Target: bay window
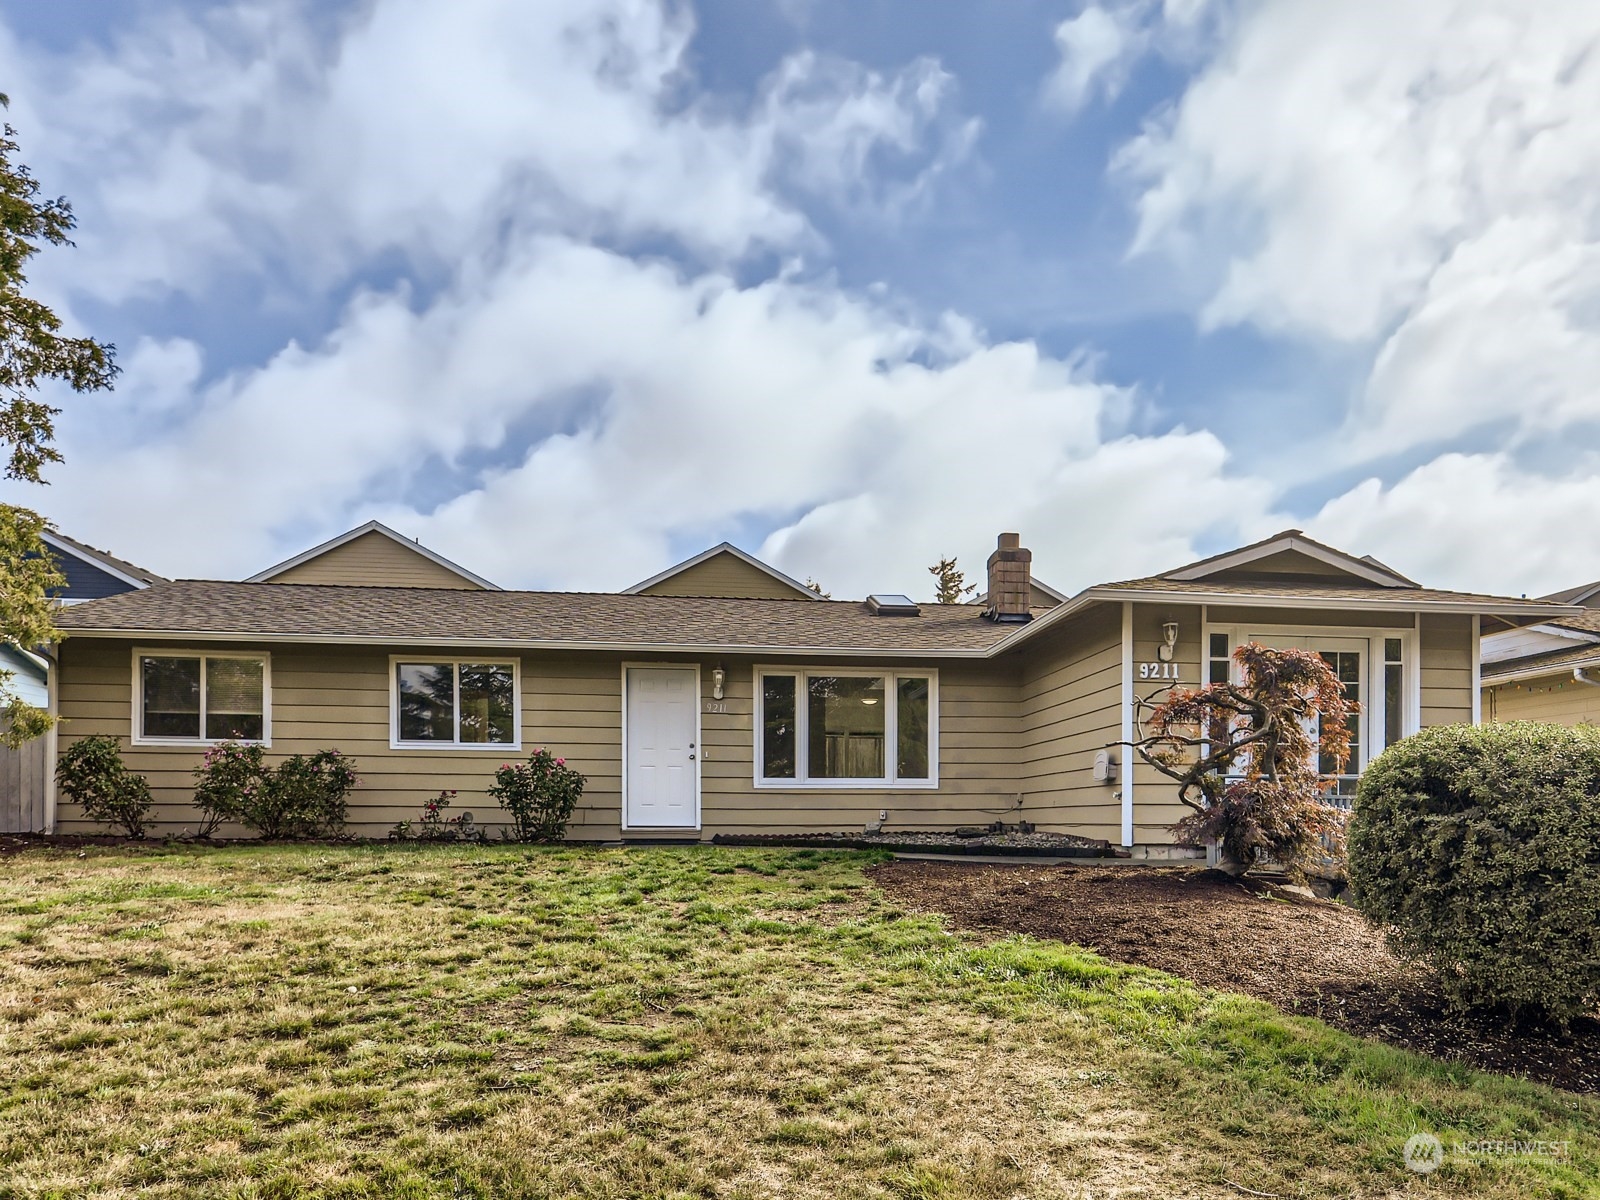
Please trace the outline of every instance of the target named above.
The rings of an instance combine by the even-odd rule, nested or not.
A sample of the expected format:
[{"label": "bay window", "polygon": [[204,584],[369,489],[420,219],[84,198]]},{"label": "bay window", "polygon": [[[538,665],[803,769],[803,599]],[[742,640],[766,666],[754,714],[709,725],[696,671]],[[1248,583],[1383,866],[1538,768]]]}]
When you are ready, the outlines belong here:
[{"label": "bay window", "polygon": [[392,715],[391,745],[395,748],[472,748],[517,749],[520,745],[519,720],[519,669],[516,661],[396,657],[391,659]]},{"label": "bay window", "polygon": [[901,671],[778,668],[758,668],[756,675],[756,782],[758,786],[853,787],[933,787],[937,785],[937,674],[929,669]]},{"label": "bay window", "polygon": [[263,654],[154,650],[137,650],[134,656],[134,742],[143,744],[178,743],[204,744],[227,740],[268,744],[270,728],[269,693],[269,656]]}]

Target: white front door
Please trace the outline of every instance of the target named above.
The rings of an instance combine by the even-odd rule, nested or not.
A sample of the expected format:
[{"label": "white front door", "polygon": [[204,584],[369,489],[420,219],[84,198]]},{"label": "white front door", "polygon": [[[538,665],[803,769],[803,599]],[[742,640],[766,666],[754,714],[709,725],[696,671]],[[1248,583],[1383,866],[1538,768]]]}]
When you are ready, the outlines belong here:
[{"label": "white front door", "polygon": [[629,829],[695,829],[699,828],[698,744],[698,672],[694,667],[628,667],[625,671],[625,744],[623,826]]}]

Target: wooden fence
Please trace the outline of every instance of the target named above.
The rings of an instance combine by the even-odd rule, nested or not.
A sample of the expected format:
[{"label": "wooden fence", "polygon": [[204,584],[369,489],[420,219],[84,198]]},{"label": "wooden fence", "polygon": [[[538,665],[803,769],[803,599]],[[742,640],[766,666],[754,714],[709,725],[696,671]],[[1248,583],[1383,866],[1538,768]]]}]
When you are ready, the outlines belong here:
[{"label": "wooden fence", "polygon": [[0,746],[0,833],[21,833],[44,832],[46,827],[46,784],[49,768],[48,755],[49,737],[40,737],[16,750]]}]

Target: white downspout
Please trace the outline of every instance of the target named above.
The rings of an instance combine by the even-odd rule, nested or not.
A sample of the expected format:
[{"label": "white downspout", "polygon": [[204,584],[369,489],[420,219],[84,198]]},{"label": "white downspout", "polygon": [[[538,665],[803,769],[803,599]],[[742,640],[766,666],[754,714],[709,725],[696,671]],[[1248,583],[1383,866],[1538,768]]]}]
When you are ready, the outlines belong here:
[{"label": "white downspout", "polygon": [[57,796],[56,767],[58,759],[60,645],[58,641],[45,655],[47,663],[47,711],[51,719],[50,727],[46,735],[45,796],[44,832],[50,835],[56,833],[57,817]]},{"label": "white downspout", "polygon": [[1600,679],[1591,678],[1587,673],[1587,669],[1582,667],[1573,668],[1573,677],[1575,682],[1591,686],[1600,687]]}]

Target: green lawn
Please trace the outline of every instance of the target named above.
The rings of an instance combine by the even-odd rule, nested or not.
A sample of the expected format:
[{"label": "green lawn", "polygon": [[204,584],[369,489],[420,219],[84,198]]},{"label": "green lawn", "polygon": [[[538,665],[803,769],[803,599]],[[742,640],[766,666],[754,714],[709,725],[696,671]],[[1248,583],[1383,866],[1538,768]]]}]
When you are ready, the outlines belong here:
[{"label": "green lawn", "polygon": [[[362,846],[27,852],[0,862],[0,1197],[49,1196],[865,1196],[932,1197],[1286,1196],[1588,1196],[1600,1185],[1600,1104],[1414,1057],[1152,972],[1108,964],[1085,952],[1022,938],[987,944],[898,911],[867,880],[867,856],[813,852]],[[1452,1142],[1520,1139],[1571,1143],[1564,1157],[1453,1156],[1428,1178],[1405,1170],[1400,1148],[1418,1130]]]}]

